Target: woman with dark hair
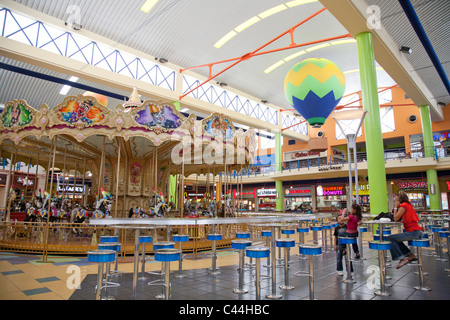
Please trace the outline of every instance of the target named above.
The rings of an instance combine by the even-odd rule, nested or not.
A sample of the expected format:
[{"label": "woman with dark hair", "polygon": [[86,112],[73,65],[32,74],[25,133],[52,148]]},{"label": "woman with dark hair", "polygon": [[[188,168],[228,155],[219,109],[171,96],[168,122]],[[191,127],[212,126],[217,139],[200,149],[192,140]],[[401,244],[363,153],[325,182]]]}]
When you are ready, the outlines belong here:
[{"label": "woman with dark hair", "polygon": [[417,259],[416,257],[404,243],[404,241],[420,239],[422,238],[422,232],[423,228],[419,226],[418,222],[419,220],[417,213],[409,201],[407,194],[403,191],[400,190],[396,198],[394,212],[393,216],[395,221],[399,221],[402,220],[405,232],[388,236],[385,240],[392,242],[390,251],[393,260],[400,260],[399,264],[395,267],[398,269],[408,263]]},{"label": "woman with dark hair", "polygon": [[[343,214],[342,221],[347,222],[347,226],[346,237],[358,237],[358,225],[360,224],[360,220],[362,219],[361,207],[357,204],[353,204],[351,208],[350,214],[346,217],[347,209],[344,209]],[[355,253],[355,258],[358,259],[360,258],[359,249],[357,243],[353,244],[352,243],[353,250]]]}]

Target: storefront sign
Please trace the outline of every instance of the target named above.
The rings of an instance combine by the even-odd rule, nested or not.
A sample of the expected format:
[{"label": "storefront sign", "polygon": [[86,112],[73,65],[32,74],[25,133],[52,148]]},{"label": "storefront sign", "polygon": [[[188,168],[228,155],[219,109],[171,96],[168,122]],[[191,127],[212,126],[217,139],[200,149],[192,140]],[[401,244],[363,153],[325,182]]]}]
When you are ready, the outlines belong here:
[{"label": "storefront sign", "polygon": [[344,186],[331,186],[329,187],[323,187],[323,194],[324,196],[331,195],[342,195],[345,193],[343,192]]},{"label": "storefront sign", "polygon": [[291,161],[309,159],[309,158],[326,157],[328,152],[324,151],[322,152],[305,150],[301,150],[297,151],[287,152],[283,153],[283,161]]},{"label": "storefront sign", "polygon": [[285,191],[285,196],[291,197],[300,196],[311,196],[311,188],[307,187],[302,187],[304,188],[286,188]]},{"label": "storefront sign", "polygon": [[428,183],[425,181],[398,181],[400,182],[396,182],[397,187],[404,190],[405,191],[414,191],[427,192],[428,190]]},{"label": "storefront sign", "polygon": [[257,196],[260,197],[276,197],[277,195],[276,189],[258,189],[257,192]]},{"label": "storefront sign", "polygon": [[245,196],[252,196],[251,198],[254,198],[255,196],[255,189],[251,192],[239,192],[236,190],[234,190],[234,198],[241,197],[241,196],[246,198],[250,198],[248,197]]},{"label": "storefront sign", "polygon": [[[63,187],[64,186],[59,185],[57,189],[58,192],[61,193],[72,193],[74,192],[74,188],[73,185],[67,185]],[[83,193],[84,191],[84,187],[79,185],[77,186],[75,186],[75,192],[78,193]]]}]

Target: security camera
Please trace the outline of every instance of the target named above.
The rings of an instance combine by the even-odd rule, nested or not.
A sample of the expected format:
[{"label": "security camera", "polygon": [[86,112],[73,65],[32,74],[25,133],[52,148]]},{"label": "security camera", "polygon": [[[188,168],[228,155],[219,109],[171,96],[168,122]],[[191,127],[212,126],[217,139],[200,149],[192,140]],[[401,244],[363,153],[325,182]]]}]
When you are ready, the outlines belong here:
[{"label": "security camera", "polygon": [[410,115],[408,119],[410,123],[412,123],[416,122],[417,118],[417,116],[415,115]]},{"label": "security camera", "polygon": [[322,137],[324,136],[324,132],[322,131],[318,131],[317,133],[317,137],[321,138]]},{"label": "security camera", "polygon": [[[80,30],[82,29],[82,25],[77,23],[71,23],[71,25],[70,23],[71,27],[75,30]],[[66,27],[68,24],[69,26],[69,23],[67,22],[65,22]]]}]

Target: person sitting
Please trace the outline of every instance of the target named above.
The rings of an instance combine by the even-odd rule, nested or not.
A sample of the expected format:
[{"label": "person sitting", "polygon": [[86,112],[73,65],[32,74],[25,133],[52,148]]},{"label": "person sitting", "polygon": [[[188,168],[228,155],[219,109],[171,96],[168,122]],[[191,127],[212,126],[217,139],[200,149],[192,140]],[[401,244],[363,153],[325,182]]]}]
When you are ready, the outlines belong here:
[{"label": "person sitting", "polygon": [[398,269],[412,261],[417,260],[416,257],[404,243],[404,241],[420,239],[422,238],[422,232],[423,228],[418,224],[419,219],[417,214],[411,203],[409,201],[407,194],[401,190],[398,194],[396,198],[394,212],[394,221],[398,221],[402,220],[405,232],[391,235],[385,238],[386,241],[391,241],[391,249],[390,249],[392,260],[400,260],[399,264],[395,267]]}]

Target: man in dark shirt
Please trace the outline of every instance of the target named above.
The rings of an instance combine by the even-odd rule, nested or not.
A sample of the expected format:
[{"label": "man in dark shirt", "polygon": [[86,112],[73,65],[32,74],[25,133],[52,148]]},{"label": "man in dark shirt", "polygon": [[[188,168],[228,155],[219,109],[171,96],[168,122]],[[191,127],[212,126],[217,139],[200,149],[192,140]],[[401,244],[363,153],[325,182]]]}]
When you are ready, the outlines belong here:
[{"label": "man in dark shirt", "polygon": [[[340,215],[338,218],[338,225],[339,226],[335,227],[334,234],[334,238],[335,240],[334,245],[334,249],[336,252],[336,259],[337,265],[336,269],[339,276],[343,276],[343,262],[342,264],[343,257],[346,253],[346,245],[342,244],[339,244],[338,236],[339,237],[345,237],[346,235],[346,229],[347,231],[346,225],[344,221],[343,222]],[[353,266],[351,262],[351,272],[353,272]]]}]

